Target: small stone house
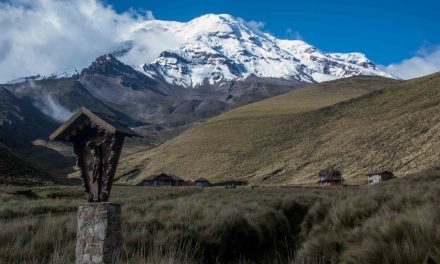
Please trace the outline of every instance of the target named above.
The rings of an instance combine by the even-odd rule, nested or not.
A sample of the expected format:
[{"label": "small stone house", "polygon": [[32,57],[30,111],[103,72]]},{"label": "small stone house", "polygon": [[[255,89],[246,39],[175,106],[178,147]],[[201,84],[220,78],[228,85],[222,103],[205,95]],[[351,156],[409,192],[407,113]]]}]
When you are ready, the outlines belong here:
[{"label": "small stone house", "polygon": [[321,186],[331,186],[342,185],[344,180],[343,179],[342,174],[339,170],[332,168],[326,168],[328,169],[320,170],[319,175],[319,182]]},{"label": "small stone house", "polygon": [[375,184],[380,182],[389,180],[393,178],[394,178],[394,176],[392,172],[386,171],[376,171],[374,172],[368,173],[368,184]]},{"label": "small stone house", "polygon": [[203,178],[199,178],[195,180],[196,186],[199,187],[206,187],[210,186],[210,182],[207,179]]},{"label": "small stone house", "polygon": [[152,186],[156,187],[165,186],[182,186],[184,182],[184,180],[178,176],[165,174],[166,173],[159,173],[161,174],[153,175],[143,180],[139,185],[142,186]]}]

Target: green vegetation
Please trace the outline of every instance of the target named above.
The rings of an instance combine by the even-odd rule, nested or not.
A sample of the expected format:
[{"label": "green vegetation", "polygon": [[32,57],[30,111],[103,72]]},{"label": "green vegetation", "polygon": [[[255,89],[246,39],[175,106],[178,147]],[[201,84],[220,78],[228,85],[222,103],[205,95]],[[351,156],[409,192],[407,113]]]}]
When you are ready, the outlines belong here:
[{"label": "green vegetation", "polygon": [[[262,187],[229,189],[221,188],[157,188],[116,186],[112,195],[112,201],[122,203],[123,221],[124,253],[119,263],[341,263],[438,263],[440,259],[440,207],[437,201],[440,194],[440,168],[433,169],[376,185],[338,188]],[[4,187],[0,191],[0,263],[73,263],[76,231],[76,207],[84,201],[80,187],[40,187],[30,190]]]},{"label": "green vegetation", "polygon": [[[161,172],[175,174],[185,178],[205,177],[213,181],[240,180],[260,184],[292,184],[316,182],[318,170],[333,165],[342,170],[347,183],[365,183],[365,174],[372,170],[384,169],[392,171],[398,176],[414,172],[440,164],[440,158],[437,154],[440,144],[440,73],[422,78],[401,82],[366,77],[360,78],[353,78],[316,85],[233,110],[185,132],[174,139],[154,149],[136,155],[141,168],[138,178],[124,179],[135,183],[154,173]],[[354,93],[368,87],[374,91],[359,97],[330,105],[346,98],[355,97]],[[387,87],[377,90],[372,88]]]}]

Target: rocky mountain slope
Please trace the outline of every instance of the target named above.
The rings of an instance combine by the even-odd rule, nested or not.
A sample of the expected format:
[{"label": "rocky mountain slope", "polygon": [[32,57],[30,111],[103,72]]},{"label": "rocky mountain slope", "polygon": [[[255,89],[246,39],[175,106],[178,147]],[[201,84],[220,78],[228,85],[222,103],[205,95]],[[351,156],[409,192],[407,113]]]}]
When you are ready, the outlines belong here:
[{"label": "rocky mountain slope", "polygon": [[110,54],[97,59],[92,65],[73,77],[44,79],[38,80],[34,79],[2,86],[0,99],[3,103],[0,107],[0,141],[14,148],[27,160],[41,165],[57,177],[65,176],[72,171],[74,161],[68,147],[45,142],[52,131],[78,109],[83,106],[95,111],[113,115],[124,121],[146,137],[128,144],[145,146],[142,149],[160,144],[175,136],[195,122],[215,116],[235,107],[290,91],[301,84],[300,82],[273,78],[259,78],[251,75],[245,80],[227,82],[221,87],[215,85],[190,89],[170,85],[160,80],[153,79],[122,63]]},{"label": "rocky mountain slope", "polygon": [[[2,169],[0,177],[8,178],[11,183],[11,175],[15,175],[21,180],[16,182],[29,183],[40,183],[47,182],[50,177],[50,182],[54,181],[67,183],[63,179],[67,173],[71,171],[75,160],[69,147],[61,144],[48,143],[40,139],[46,139],[51,132],[58,127],[59,123],[52,118],[48,116],[35,106],[35,102],[29,97],[18,97],[6,89],[0,86],[0,151],[3,157],[1,164]],[[14,171],[22,166],[23,170]],[[26,175],[21,173],[24,171],[28,172]],[[29,173],[33,171],[35,174]],[[0,184],[5,182],[0,181]]]},{"label": "rocky mountain slope", "polygon": [[3,85],[17,96],[32,99],[37,107],[50,116],[61,121],[82,106],[88,107],[92,110],[117,116],[132,126],[139,126],[153,124],[157,124],[167,127],[173,127],[212,117],[238,106],[290,91],[303,83],[293,80],[287,80],[276,78],[260,78],[250,74],[245,80],[223,82],[221,86],[211,85],[189,89],[168,84],[162,80],[151,78],[122,63],[112,55],[105,55],[98,58],[88,68],[84,69],[81,73],[69,78],[34,80],[19,83]]},{"label": "rocky mountain slope", "polygon": [[[393,136],[403,129],[409,129],[404,122],[413,123],[436,117],[423,114],[425,118],[419,120],[408,114],[408,108],[424,98],[416,95],[423,95],[424,91],[417,91],[420,86],[433,93],[437,89],[425,79],[402,83],[396,80],[377,77],[354,77],[345,79],[307,86],[289,93],[238,108],[221,115],[183,133],[172,140],[154,149],[137,153],[126,157],[123,161],[138,169],[138,174],[126,174],[122,168],[120,181],[137,182],[152,174],[160,172],[172,173],[188,179],[201,177],[205,177],[215,182],[230,180],[240,180],[255,183],[308,183],[316,181],[317,171],[331,165],[335,165],[341,168],[349,179],[362,175],[372,169],[384,167],[400,172],[411,171],[410,167],[401,164],[411,147],[404,151],[398,144],[402,144],[401,140],[407,140],[413,135],[401,133],[402,138],[394,141]],[[426,159],[422,164],[428,163],[427,152],[420,157]],[[398,153],[393,151],[396,147],[402,150]],[[414,146],[408,140],[405,144]],[[352,99],[364,95],[362,98]],[[418,170],[421,166],[414,166]],[[394,124],[388,127],[387,123]]]},{"label": "rocky mountain slope", "polygon": [[[59,125],[39,110],[28,98],[19,98],[9,91],[0,86],[0,184],[51,184],[55,182],[68,183],[65,181],[56,179],[49,174],[52,172],[72,166],[73,160],[52,149],[36,143],[37,139],[43,138]],[[52,170],[45,170],[49,167]]]},{"label": "rocky mountain slope", "polygon": [[212,117],[240,105],[263,99],[292,90],[301,83],[294,80],[290,81],[274,79],[265,79],[249,76],[246,80],[225,82],[222,86],[208,85],[191,89],[186,89],[182,87],[169,84],[159,79],[153,79],[122,63],[110,54],[99,58],[88,68],[83,70],[77,80],[96,98],[112,109],[117,109],[133,119],[148,123],[176,125]]},{"label": "rocky mountain slope", "polygon": [[3,87],[0,86],[0,142],[12,148],[19,148],[29,146],[31,141],[45,136],[53,129],[57,127],[57,123],[49,117],[44,114],[33,105],[32,101],[27,98],[19,98],[11,92]]}]

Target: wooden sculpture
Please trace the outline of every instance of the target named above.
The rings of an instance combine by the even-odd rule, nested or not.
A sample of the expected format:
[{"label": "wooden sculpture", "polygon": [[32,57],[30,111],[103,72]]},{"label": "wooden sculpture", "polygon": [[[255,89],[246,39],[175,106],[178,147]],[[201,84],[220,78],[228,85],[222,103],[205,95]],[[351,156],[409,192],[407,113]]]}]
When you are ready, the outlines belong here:
[{"label": "wooden sculpture", "polygon": [[67,121],[56,130],[50,137],[51,140],[59,140],[72,143],[74,148],[74,152],[77,157],[77,165],[81,171],[81,175],[87,196],[88,202],[104,202],[108,201],[114,177],[120,156],[125,136],[134,137],[141,137],[138,134],[131,130],[124,124],[109,115],[94,113],[83,107]]}]

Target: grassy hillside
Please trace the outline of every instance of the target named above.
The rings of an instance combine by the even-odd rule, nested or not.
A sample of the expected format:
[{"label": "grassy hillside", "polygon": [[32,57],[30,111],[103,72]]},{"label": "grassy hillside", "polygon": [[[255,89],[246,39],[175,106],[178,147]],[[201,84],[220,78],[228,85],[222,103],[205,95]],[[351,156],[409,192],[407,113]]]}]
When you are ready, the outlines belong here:
[{"label": "grassy hillside", "polygon": [[[139,152],[124,159],[122,163],[128,161],[139,169],[140,173],[137,178],[126,177],[120,180],[138,181],[154,173],[163,172],[173,173],[186,178],[205,177],[214,181],[233,180],[238,179],[253,182],[288,183],[311,182],[320,168],[332,164],[342,162],[341,153],[352,152],[355,145],[340,150],[340,138],[333,137],[350,128],[349,120],[342,121],[342,125],[330,125],[329,118],[318,111],[307,114],[311,111],[362,95],[386,87],[397,85],[399,81],[375,77],[355,77],[342,80],[308,86],[298,90],[239,108],[226,113],[185,132],[176,138],[150,151]],[[337,148],[336,156],[325,157],[320,152]]]}]

